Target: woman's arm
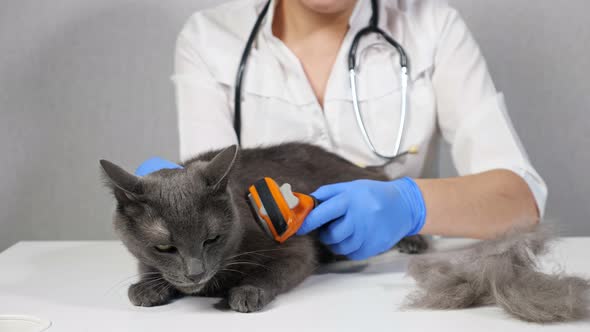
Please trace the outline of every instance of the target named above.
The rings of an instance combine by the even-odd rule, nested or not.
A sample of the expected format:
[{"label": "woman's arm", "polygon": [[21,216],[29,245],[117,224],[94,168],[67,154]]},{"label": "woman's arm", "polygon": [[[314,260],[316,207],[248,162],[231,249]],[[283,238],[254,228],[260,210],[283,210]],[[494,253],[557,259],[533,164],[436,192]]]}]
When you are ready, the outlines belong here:
[{"label": "woman's arm", "polygon": [[311,194],[322,203],[309,214],[297,234],[302,235],[318,229],[320,240],[336,254],[345,255],[351,259],[365,259],[388,250],[404,237],[420,233],[478,238],[490,238],[516,227],[524,227],[535,224],[539,219],[534,198],[525,181],[515,173],[505,170],[493,170],[481,174],[445,179],[426,180],[420,179],[414,180],[406,177],[391,181],[360,180],[323,186]]},{"label": "woman's arm", "polygon": [[318,228],[320,240],[334,252],[355,259],[363,259],[388,250],[403,237],[417,233],[484,238],[489,238],[513,228],[536,224],[543,213],[547,192],[545,184],[530,163],[506,112],[502,95],[497,92],[489,74],[484,58],[466,26],[456,11],[441,2],[432,2],[434,17],[435,62],[432,69],[431,78],[436,101],[438,125],[445,140],[450,144],[452,157],[460,177],[428,180],[403,178],[388,182],[370,181],[356,181],[322,187],[313,193],[322,203],[309,214],[298,234],[304,234]]},{"label": "woman's arm", "polygon": [[437,44],[432,75],[432,82],[436,98],[438,124],[443,137],[449,143],[451,155],[457,171],[461,177],[436,180],[417,180],[426,201],[428,216],[423,232],[431,234],[452,235],[482,238],[492,236],[516,226],[534,224],[542,217],[547,194],[546,185],[531,164],[509,117],[502,94],[497,91],[487,67],[486,62],[475,40],[457,11],[444,4],[437,2],[434,18]]},{"label": "woman's arm", "polygon": [[177,40],[175,54],[175,65],[174,74],[171,78],[174,83],[177,109],[180,145],[180,154],[181,160],[186,160],[200,153],[232,145],[237,143],[237,138],[233,126],[233,113],[229,104],[229,98],[227,90],[214,78],[208,65],[203,60],[197,50],[200,36],[198,35],[199,29],[195,27],[196,24],[193,17],[185,26]]},{"label": "woman's arm", "polygon": [[489,238],[519,226],[525,227],[538,223],[539,215],[534,198],[527,184],[519,175],[507,170],[492,170],[480,174],[444,179],[415,179],[423,195],[427,212],[425,224],[421,233],[475,238]]}]

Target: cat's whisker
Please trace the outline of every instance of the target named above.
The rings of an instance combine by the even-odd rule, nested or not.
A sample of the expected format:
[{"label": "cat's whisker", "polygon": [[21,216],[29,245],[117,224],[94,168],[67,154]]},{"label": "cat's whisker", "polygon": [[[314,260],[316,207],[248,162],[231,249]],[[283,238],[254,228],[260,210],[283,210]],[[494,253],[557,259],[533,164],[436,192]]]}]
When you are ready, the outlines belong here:
[{"label": "cat's whisker", "polygon": [[164,293],[170,286],[171,288],[171,284],[169,282],[165,282],[167,283],[164,283],[162,287],[157,287],[159,288],[155,291],[159,294],[161,294]]},{"label": "cat's whisker", "polygon": [[[175,289],[176,293],[177,291],[174,285],[173,284],[169,284],[169,286],[168,287],[172,289]],[[166,292],[168,289],[167,287]]]},{"label": "cat's whisker", "polygon": [[[123,285],[128,281],[133,278],[135,278],[144,276],[149,275],[153,277],[153,275],[158,275],[161,273],[159,272],[148,272],[144,273],[141,273],[130,276],[123,279],[119,281],[109,288],[104,294],[105,296],[115,289]],[[143,280],[151,280],[152,278],[146,278],[144,279],[140,279]]]},{"label": "cat's whisker", "polygon": [[255,253],[266,252],[276,251],[283,250],[287,249],[287,247],[280,247],[276,248],[268,249],[264,249],[249,251],[243,252],[233,256],[229,257],[230,258],[231,258],[243,255]]},{"label": "cat's whisker", "polygon": [[[163,288],[162,286],[162,289],[158,291],[158,294],[164,294],[169,291],[170,288],[172,287],[171,284],[167,283],[169,284],[165,284]],[[168,294],[167,296],[166,294],[165,298],[169,298]]]},{"label": "cat's whisker", "polygon": [[165,287],[167,283],[161,282],[159,283],[158,283],[152,287],[150,287],[151,290],[157,294],[160,294],[160,288]]},{"label": "cat's whisker", "polygon": [[250,254],[258,254],[261,252],[265,252],[278,251],[288,249],[287,247],[279,247],[281,248],[267,249],[257,250],[240,253],[236,255],[228,257],[227,260],[231,259],[245,255]]},{"label": "cat's whisker", "polygon": [[140,282],[145,286],[150,285],[148,286],[152,286],[155,284],[159,284],[159,282],[164,281],[166,280],[164,279],[160,276],[160,277],[149,279],[145,279],[141,281]]},{"label": "cat's whisker", "polygon": [[240,265],[251,265],[260,267],[264,268],[268,270],[270,270],[270,268],[269,267],[262,264],[255,263],[253,262],[239,261],[237,262],[231,262],[225,265],[225,266]]},{"label": "cat's whisker", "polygon": [[149,290],[154,289],[157,287],[159,287],[163,284],[164,284],[168,283],[164,279],[156,280],[159,281],[148,287],[145,284],[144,287],[136,296],[139,297]]},{"label": "cat's whisker", "polygon": [[155,287],[153,286],[160,284],[160,282],[165,281],[163,278],[156,278],[158,279],[153,279],[144,281],[142,282],[143,286]]},{"label": "cat's whisker", "polygon": [[245,272],[233,269],[225,268],[223,268],[218,271],[224,271],[237,272],[245,275],[246,274]]},{"label": "cat's whisker", "polygon": [[213,285],[214,290],[216,290],[220,288],[220,283],[218,279],[214,278],[212,279]]},{"label": "cat's whisker", "polygon": [[248,261],[231,261],[227,262],[226,266],[240,264],[248,264],[260,266],[266,266],[264,265],[259,263]]},{"label": "cat's whisker", "polygon": [[232,259],[248,255],[253,255],[266,258],[271,259],[272,259],[272,256],[261,254],[263,253],[253,252],[248,252],[250,253],[246,253],[233,256],[228,259]]},{"label": "cat's whisker", "polygon": [[116,283],[118,284],[122,282],[124,282],[132,278],[145,276],[148,275],[156,275],[161,273],[159,272],[142,272],[144,273],[140,273],[129,276],[123,279]]}]

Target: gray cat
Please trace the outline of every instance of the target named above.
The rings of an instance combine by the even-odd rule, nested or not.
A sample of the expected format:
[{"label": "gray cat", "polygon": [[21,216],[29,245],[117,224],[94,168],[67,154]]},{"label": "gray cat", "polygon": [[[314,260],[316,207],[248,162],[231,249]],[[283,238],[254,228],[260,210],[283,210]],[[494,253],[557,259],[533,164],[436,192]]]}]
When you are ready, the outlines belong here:
[{"label": "gray cat", "polygon": [[[322,185],[359,179],[389,180],[381,168],[360,168],[343,159],[316,146],[297,143],[289,143],[272,147],[240,150],[235,145],[222,151],[208,152],[186,162],[183,169],[165,169],[140,178],[105,160],[100,162],[108,183],[117,201],[114,223],[115,230],[128,249],[139,261],[140,281],[130,286],[128,293],[131,302],[138,306],[155,306],[165,304],[178,297],[185,295],[224,297],[231,309],[241,312],[258,312],[279,294],[290,290],[304,280],[322,262],[342,258],[332,256],[328,250],[319,243],[315,234],[293,237],[281,245],[268,238],[253,219],[246,201],[247,188],[257,180],[265,176],[273,178],[279,183],[290,183],[297,192],[310,193]],[[409,253],[422,252],[428,245],[420,235],[403,239],[398,245],[401,251]]]}]

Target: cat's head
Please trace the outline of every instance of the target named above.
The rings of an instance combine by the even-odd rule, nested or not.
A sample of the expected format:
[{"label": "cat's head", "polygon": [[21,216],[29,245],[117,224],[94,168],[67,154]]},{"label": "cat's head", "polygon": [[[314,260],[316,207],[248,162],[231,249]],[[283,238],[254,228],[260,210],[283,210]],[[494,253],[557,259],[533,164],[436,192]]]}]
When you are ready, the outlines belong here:
[{"label": "cat's head", "polygon": [[114,216],[114,225],[116,232],[132,254],[144,264],[160,271],[165,279],[182,291],[189,293],[196,292],[221,268],[224,261],[235,254],[240,243],[242,231],[228,185],[230,172],[237,158],[238,150],[235,145],[220,152],[210,161],[200,161],[192,162],[183,169],[164,169],[143,177],[132,175],[113,163],[104,160],[100,162],[106,179],[117,201],[117,206]]}]

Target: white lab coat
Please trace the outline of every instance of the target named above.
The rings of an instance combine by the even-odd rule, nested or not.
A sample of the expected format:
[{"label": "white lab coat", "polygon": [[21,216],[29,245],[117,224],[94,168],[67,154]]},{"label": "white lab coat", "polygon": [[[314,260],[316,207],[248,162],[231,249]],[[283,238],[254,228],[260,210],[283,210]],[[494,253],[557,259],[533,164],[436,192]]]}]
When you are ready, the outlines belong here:
[{"label": "white lab coat", "polygon": [[[496,90],[479,48],[458,12],[440,0],[381,0],[380,5],[380,28],[388,33],[404,47],[410,58],[410,78],[407,126],[401,152],[416,144],[420,153],[405,157],[386,168],[392,178],[402,176],[422,177],[429,155],[434,151],[436,138],[440,135],[450,144],[453,162],[459,174],[464,175],[495,169],[508,169],[521,176],[530,187],[542,215],[547,194],[546,184],[531,165],[508,116],[502,94]],[[272,32],[274,2],[262,26],[250,55],[243,85],[242,122],[242,146],[246,148],[295,141],[307,142],[321,146],[359,165],[375,165],[385,162],[372,153],[362,137],[353,111],[347,68],[347,53],[354,35],[368,24],[371,13],[370,0],[359,0],[350,19],[349,29],[330,75],[325,94],[323,110],[317,100],[298,59]],[[180,136],[180,152],[183,160],[201,152],[237,143],[233,125],[233,104],[236,73],[240,57],[253,25],[266,0],[231,1],[215,8],[195,13],[188,21],[178,37],[175,60],[175,71],[171,78],[175,84]],[[357,54],[360,107],[370,135],[381,153],[392,153],[399,124],[400,100],[399,54],[376,35],[369,35],[361,41]]]}]

